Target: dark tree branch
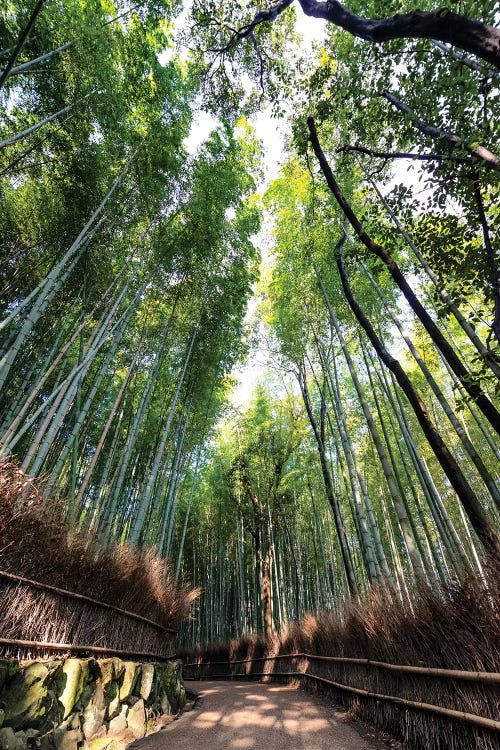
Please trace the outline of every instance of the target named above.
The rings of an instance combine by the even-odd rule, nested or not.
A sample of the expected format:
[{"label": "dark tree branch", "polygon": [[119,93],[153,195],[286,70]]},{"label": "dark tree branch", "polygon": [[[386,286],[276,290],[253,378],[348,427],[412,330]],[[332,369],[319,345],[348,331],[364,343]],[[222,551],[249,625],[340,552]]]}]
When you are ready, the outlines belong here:
[{"label": "dark tree branch", "polygon": [[453,147],[461,146],[472,155],[479,158],[483,162],[487,164],[492,168],[500,170],[500,159],[494,154],[482,145],[473,146],[463,139],[453,134],[448,133],[440,128],[430,125],[423,120],[403,102],[401,101],[390,92],[383,90],[380,95],[404,114],[406,114],[414,126],[423,134],[437,140],[441,140]]},{"label": "dark tree branch", "polygon": [[[453,12],[446,8],[433,12],[424,12],[417,10],[401,15],[378,19],[363,18],[351,12],[336,0],[328,0],[324,2],[317,0],[298,0],[303,12],[310,17],[320,18],[342,28],[355,36],[371,42],[378,43],[404,38],[423,38],[451,44],[474,54],[500,69],[500,30],[482,22]],[[238,40],[248,37],[259,24],[275,20],[282,12],[292,4],[293,0],[282,0],[266,10],[259,11],[250,23],[240,28],[233,37],[228,46],[233,46]]]},{"label": "dark tree branch", "polygon": [[259,47],[256,39],[253,30],[250,36],[253,46],[258,58],[259,62],[259,76],[261,93],[260,98],[260,104],[263,99],[265,94],[264,77],[264,68],[265,70],[264,62],[261,51]]},{"label": "dark tree branch", "polygon": [[232,48],[241,40],[253,36],[255,29],[261,24],[265,22],[272,22],[288,7],[295,1],[293,0],[281,0],[268,9],[257,12],[251,22],[237,29],[232,29],[225,24],[221,24],[212,18],[213,23],[218,26],[228,28],[233,32],[228,44],[221,48],[207,50],[213,52],[225,52]]},{"label": "dark tree branch", "polygon": [[500,435],[500,413],[482,389],[480,384],[465,367],[454,349],[434,321],[406,279],[400,268],[388,250],[373,240],[367,233],[350,205],[347,201],[338,184],[319,142],[313,117],[309,117],[307,122],[310,134],[310,140],[328,186],[337,201],[344,215],[355,231],[360,240],[371,253],[382,260],[396,284],[402,292],[410,307],[421,322],[434,343],[441,352],[462,385],[494,428]]},{"label": "dark tree branch", "polygon": [[[441,154],[422,154],[407,152],[382,152],[369,149],[365,147],[347,144],[337,149],[337,153],[346,153],[356,152],[364,154],[374,158],[381,158],[386,160],[393,159],[404,159],[424,161],[437,161],[435,162],[450,161],[456,163],[469,165],[473,164],[472,159],[468,157],[449,156]],[[495,168],[490,163],[485,164],[490,168]]]},{"label": "dark tree branch", "polygon": [[337,535],[346,578],[351,595],[356,596],[358,590],[353,568],[351,553],[348,542],[343,520],[334,491],[332,480],[326,457],[325,449],[311,404],[308,388],[305,366],[303,360],[297,373],[297,377],[304,404],[316,441],[327,498],[331,508]]},{"label": "dark tree branch", "polygon": [[494,318],[491,327],[492,333],[500,344],[500,276],[495,257],[495,253],[490,235],[489,227],[483,202],[478,175],[476,173],[473,177],[473,190],[479,217],[482,229],[484,242],[486,250],[494,303]]},{"label": "dark tree branch", "polygon": [[252,21],[238,31],[238,38],[244,38],[252,33],[257,26],[264,22],[272,22],[288,7],[292,4],[294,0],[281,0],[266,10],[262,10],[257,13]]},{"label": "dark tree branch", "polygon": [[355,15],[336,0],[321,2],[317,0],[299,0],[301,7],[306,15],[324,19],[344,29],[355,36],[377,43],[402,38],[419,38],[434,39],[457,46],[470,52],[500,68],[500,31],[484,23],[453,12],[446,8],[433,13],[416,10],[406,14],[380,19],[368,19]]},{"label": "dark tree branch", "polygon": [[486,71],[476,61],[466,57],[463,53],[456,51],[442,43],[434,39],[432,41],[435,46],[442,51],[452,56],[457,61],[474,71],[479,73],[484,77],[489,77],[493,79],[499,78],[500,74],[493,71]]},{"label": "dark tree branch", "polygon": [[381,340],[353,294],[345,271],[340,242],[334,252],[343,290],[350,307],[359,323],[366,333],[375,350],[382,361],[393,374],[408,400],[427,439],[437,459],[462,503],[470,522],[487,551],[496,557],[500,550],[500,541],[498,535],[483,510],[474,492],[456,460],[447,447],[433,422],[425,405],[399,361],[392,356]]}]

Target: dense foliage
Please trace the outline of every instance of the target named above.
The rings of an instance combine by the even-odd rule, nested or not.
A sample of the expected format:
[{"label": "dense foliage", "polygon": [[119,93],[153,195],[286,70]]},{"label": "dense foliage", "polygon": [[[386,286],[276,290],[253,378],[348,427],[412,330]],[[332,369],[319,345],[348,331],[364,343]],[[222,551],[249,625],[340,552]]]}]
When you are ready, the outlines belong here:
[{"label": "dense foliage", "polygon": [[[273,369],[283,373],[267,390],[269,412],[300,413],[308,427],[281,470],[288,481],[281,491],[280,525],[274,522],[266,475],[274,463],[271,448],[258,482],[236,484],[223,430],[195,492],[192,549],[185,549],[185,566],[207,593],[187,638],[193,641],[238,635],[244,629],[269,631],[267,570],[261,570],[262,551],[244,515],[258,501],[268,547],[272,597],[272,626],[304,612],[333,606],[346,593],[383,581],[404,597],[411,581],[459,578],[465,569],[479,570],[483,550],[475,531],[494,555],[498,553],[498,412],[494,405],[498,392],[498,247],[496,243],[498,183],[497,132],[494,125],[498,74],[484,62],[431,39],[395,39],[382,46],[360,41],[331,23],[312,51],[299,47],[290,27],[300,12],[295,3],[275,4],[280,12],[266,17],[267,4],[240,4],[237,9],[199,1],[193,11],[198,37],[197,62],[211,71],[205,80],[207,100],[220,112],[221,93],[233,104],[244,96],[247,107],[267,95],[278,117],[291,112],[289,149],[280,176],[271,183],[264,202],[272,225],[271,256],[262,278],[261,326],[266,327]],[[260,443],[250,407],[234,423],[240,437],[228,440],[233,446]],[[311,145],[306,116],[313,116],[317,139],[338,188],[335,196]],[[229,64],[253,78],[256,89],[239,88],[226,75]],[[461,11],[492,24],[491,8],[477,3]],[[359,2],[348,9],[370,17],[382,14],[381,7]]]},{"label": "dense foliage", "polygon": [[[1,332],[1,455],[15,455],[25,473],[45,476],[45,496],[61,495],[69,522],[97,534],[104,544],[117,540],[141,547],[152,545],[203,592],[196,614],[183,633],[186,640],[214,639],[260,630],[269,638],[280,622],[328,607],[377,584],[402,601],[416,582],[450,581],[481,573],[483,555],[498,556],[499,467],[500,285],[498,269],[498,133],[493,116],[499,105],[491,43],[495,15],[489,2],[461,3],[461,18],[427,3],[410,24],[411,6],[355,0],[348,10],[365,19],[388,15],[370,38],[364,23],[338,22],[338,3],[194,2],[175,47],[173,22],[181,9],[167,0],[146,1],[132,7],[105,0],[46,0],[20,46],[31,15],[22,2],[10,1],[0,15],[3,70],[0,128]],[[260,268],[256,244],[265,246],[254,334],[274,369],[241,410],[228,408],[229,374],[249,346],[243,317]],[[283,164],[260,198],[256,191],[267,163],[247,119],[268,105],[284,132]],[[219,122],[193,154],[185,146],[200,102]],[[324,39],[308,47],[300,42],[301,10],[326,22]],[[454,32],[455,23],[470,31],[470,42]],[[429,33],[414,31],[424,17]]]},{"label": "dense foliage", "polygon": [[[26,472],[49,476],[45,494],[57,491],[67,498],[68,515],[83,527],[97,529],[103,537],[157,545],[164,555],[170,548],[177,490],[187,461],[202,445],[225,391],[224,379],[241,350],[242,318],[255,270],[255,251],[250,239],[259,226],[258,208],[252,196],[259,152],[246,125],[218,127],[192,156],[185,149],[197,84],[190,67],[175,56],[171,20],[178,9],[167,3],[143,4],[131,10],[109,3],[46,3],[17,63],[56,50],[52,56],[19,73],[13,68],[4,88],[1,225],[3,238],[2,293],[2,452],[17,454]],[[14,42],[26,18],[14,4],[5,11],[6,47]],[[28,133],[30,126],[45,122],[43,126]]]}]

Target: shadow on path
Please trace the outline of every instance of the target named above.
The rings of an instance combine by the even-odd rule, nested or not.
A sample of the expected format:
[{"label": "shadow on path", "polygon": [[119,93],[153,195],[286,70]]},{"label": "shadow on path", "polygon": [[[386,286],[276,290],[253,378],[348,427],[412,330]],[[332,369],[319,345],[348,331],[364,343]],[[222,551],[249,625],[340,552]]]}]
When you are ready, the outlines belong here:
[{"label": "shadow on path", "polygon": [[313,696],[291,686],[230,681],[192,682],[202,699],[198,706],[162,731],[133,743],[133,750],[261,750],[373,750],[381,745],[373,744],[331,709],[315,700]]}]

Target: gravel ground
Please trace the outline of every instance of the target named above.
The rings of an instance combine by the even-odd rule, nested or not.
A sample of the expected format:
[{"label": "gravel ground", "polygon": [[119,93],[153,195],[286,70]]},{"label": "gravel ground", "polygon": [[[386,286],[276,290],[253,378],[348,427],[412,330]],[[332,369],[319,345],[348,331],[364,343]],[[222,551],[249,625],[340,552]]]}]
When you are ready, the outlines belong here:
[{"label": "gravel ground", "polygon": [[162,731],[133,743],[134,750],[290,750],[379,750],[383,745],[377,740],[364,736],[348,721],[344,712],[334,710],[310,695],[296,688],[289,686],[231,681],[189,682],[200,694],[201,699],[193,710],[185,714]]}]

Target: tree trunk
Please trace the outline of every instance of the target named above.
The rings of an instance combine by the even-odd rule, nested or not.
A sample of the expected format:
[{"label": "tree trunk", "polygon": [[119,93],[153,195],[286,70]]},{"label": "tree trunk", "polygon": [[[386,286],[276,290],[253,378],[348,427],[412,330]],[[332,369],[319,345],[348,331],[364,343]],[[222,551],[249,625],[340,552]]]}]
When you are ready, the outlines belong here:
[{"label": "tree trunk", "polygon": [[1,88],[8,76],[17,58],[20,53],[29,34],[35,22],[37,17],[43,6],[45,0],[38,0],[25,27],[21,33],[15,48],[4,70],[0,76],[0,88]]},{"label": "tree trunk", "polygon": [[494,317],[491,326],[491,331],[495,337],[498,343],[500,343],[500,279],[499,270],[496,261],[495,252],[491,238],[490,231],[484,207],[478,175],[474,173],[473,178],[473,190],[483,235],[484,243],[487,255],[487,261],[490,274],[490,281],[494,305]]},{"label": "tree trunk", "polygon": [[340,248],[337,248],[336,255],[337,265],[346,298],[356,318],[366,333],[377,353],[389,370],[394,373],[396,380],[408,399],[414,411],[420,425],[442,468],[462,503],[472,525],[487,551],[495,555],[500,555],[500,541],[496,532],[482,508],[478,500],[456,461],[449,451],[431,420],[426,408],[400,364],[385,348],[376,334],[371,324],[362,311],[351,291],[344,268]]},{"label": "tree trunk", "polygon": [[457,46],[482,58],[495,66],[500,68],[500,33],[497,29],[482,22],[453,12],[446,8],[433,12],[424,12],[417,10],[404,14],[397,14],[390,18],[374,19],[361,18],[348,10],[336,0],[328,0],[324,2],[317,0],[299,0],[301,7],[306,15],[324,19],[344,29],[355,36],[376,43],[385,42],[393,39],[410,38],[434,39]]},{"label": "tree trunk", "polygon": [[349,371],[355,389],[372,439],[381,465],[394,506],[416,578],[421,578],[425,576],[421,558],[413,542],[408,524],[408,518],[402,502],[402,493],[398,492],[394,474],[392,470],[378,430],[366,398],[353,361],[348,348],[325,286],[313,259],[313,265],[320,288],[328,311],[331,324],[339,340]]},{"label": "tree trunk", "polygon": [[197,323],[192,334],[189,346],[185,356],[183,365],[172,401],[170,406],[165,424],[163,428],[161,438],[157,446],[156,452],[151,470],[148,475],[147,485],[141,497],[141,502],[130,533],[130,540],[134,543],[138,542],[153,493],[161,461],[163,457],[167,440],[170,434],[171,429],[174,416],[176,412],[187,369],[190,362],[193,349],[198,333],[198,323]]},{"label": "tree trunk", "polygon": [[445,141],[452,147],[461,146],[472,155],[483,161],[491,168],[500,169],[500,159],[490,151],[481,145],[472,145],[463,139],[440,128],[430,125],[423,120],[403,102],[391,93],[385,90],[380,93],[385,99],[395,106],[398,110],[407,115],[412,123],[421,133],[434,139]]},{"label": "tree trunk", "polygon": [[[347,492],[349,493],[354,504],[354,516],[357,521],[359,543],[362,550],[368,577],[371,582],[378,582],[379,576],[372,540],[360,494],[357,478],[357,466],[356,457],[349,433],[345,414],[340,393],[337,368],[333,358],[333,364],[335,383],[332,379],[323,349],[317,340],[318,353],[326,374],[326,381],[329,387],[330,394],[333,399],[334,414],[341,441],[342,449],[347,467],[350,489],[346,487]],[[333,425],[331,427],[332,438],[334,436]]]},{"label": "tree trunk", "polygon": [[451,406],[411,340],[406,334],[404,328],[396,314],[385,297],[373,276],[362,262],[362,267],[392,320],[398,329],[402,338],[405,342],[422,372],[459,438],[466,452],[473,463],[488,489],[496,505],[500,510],[500,492],[495,480],[488,470],[476,449],[468,437]]},{"label": "tree trunk", "polygon": [[441,287],[438,279],[428,264],[425,258],[410,237],[404,228],[389,204],[380,191],[376,183],[370,175],[365,171],[365,176],[374,189],[390,217],[415,255],[422,267],[425,273],[434,285],[441,300],[446,307],[453,315],[476,349],[480,354],[485,363],[498,378],[500,378],[500,364],[490,352],[478,336],[472,325],[468,322],[446,290]]},{"label": "tree trunk", "polygon": [[29,296],[13,310],[10,314],[0,325],[0,329],[11,322],[31,300],[35,298],[29,314],[23,324],[10,351],[5,355],[0,363],[0,388],[3,387],[15,358],[49,303],[68,275],[82,253],[86,244],[94,235],[103,221],[103,217],[97,220],[103,212],[106,205],[125,175],[136,152],[134,152],[129,158],[108,192],[100,203],[63,257]]},{"label": "tree trunk", "polygon": [[[476,55],[497,67],[500,67],[500,33],[496,28],[477,20],[452,12],[446,8],[433,12],[425,12],[418,10],[408,13],[380,19],[363,18],[351,12],[336,0],[299,0],[303,12],[310,17],[320,18],[342,28],[356,37],[375,43],[380,43],[395,39],[423,38],[445,42],[463,49]],[[251,36],[256,26],[267,21],[273,21],[281,13],[292,4],[293,0],[280,0],[267,9],[259,11],[251,22],[247,24],[234,34],[235,40]]]},{"label": "tree trunk", "polygon": [[[397,486],[399,493],[399,501],[395,506],[400,530],[416,575],[425,579],[426,573],[430,581],[434,576],[434,572],[426,554],[411,511],[400,476],[400,470],[395,457],[386,423],[386,419],[383,413],[373,377],[372,372],[374,365],[372,354],[361,340],[361,348],[365,365],[372,391],[373,397],[385,443],[390,464],[393,479]],[[400,436],[403,432],[400,424],[400,432],[396,428],[392,414],[394,413],[399,424],[400,416],[397,411],[386,381],[379,372],[375,370],[383,396],[388,401],[387,417],[403,466],[411,492],[416,504],[416,491],[408,464],[407,457],[402,447]]]},{"label": "tree trunk", "polygon": [[272,555],[271,548],[269,545],[268,548],[263,556],[261,556],[261,578],[264,633],[266,640],[271,640],[275,632],[272,609],[271,588],[271,569]]},{"label": "tree trunk", "polygon": [[85,96],[73,103],[63,108],[57,112],[49,116],[20,132],[0,142],[0,148],[16,143],[50,122],[69,111],[75,106],[96,92],[90,92],[92,93]]},{"label": "tree trunk", "polygon": [[242,482],[252,504],[254,520],[254,529],[251,530],[255,545],[255,556],[257,576],[260,582],[263,628],[266,639],[270,640],[275,632],[272,609],[271,570],[271,560],[272,552],[270,539],[266,544],[267,548],[264,552],[264,545],[263,540],[265,519],[259,498],[252,488],[245,464],[242,460],[240,464]]},{"label": "tree trunk", "polygon": [[301,372],[298,377],[300,387],[304,403],[315,438],[319,455],[322,474],[325,486],[326,495],[331,509],[338,537],[343,564],[349,590],[352,596],[357,595],[358,591],[346,534],[337,499],[335,497],[331,476],[327,461],[324,447],[314,414],[313,414],[306,383],[305,373]]},{"label": "tree trunk", "polygon": [[383,261],[395,282],[402,292],[411,308],[415,313],[431,338],[448,362],[465,389],[474,400],[496,431],[500,434],[500,414],[492,403],[482,390],[478,382],[472,377],[427,311],[419,301],[417,296],[405,278],[399,267],[386,249],[371,239],[364,230],[353,210],[347,202],[336,181],[319,143],[313,118],[309,116],[308,121],[312,145],[329,188],[334,195],[344,214],[367,249]]},{"label": "tree trunk", "polygon": [[72,42],[68,42],[40,56],[18,66],[14,67],[8,72],[7,77],[24,73],[34,67],[38,64],[50,60],[55,55],[71,46]]}]

